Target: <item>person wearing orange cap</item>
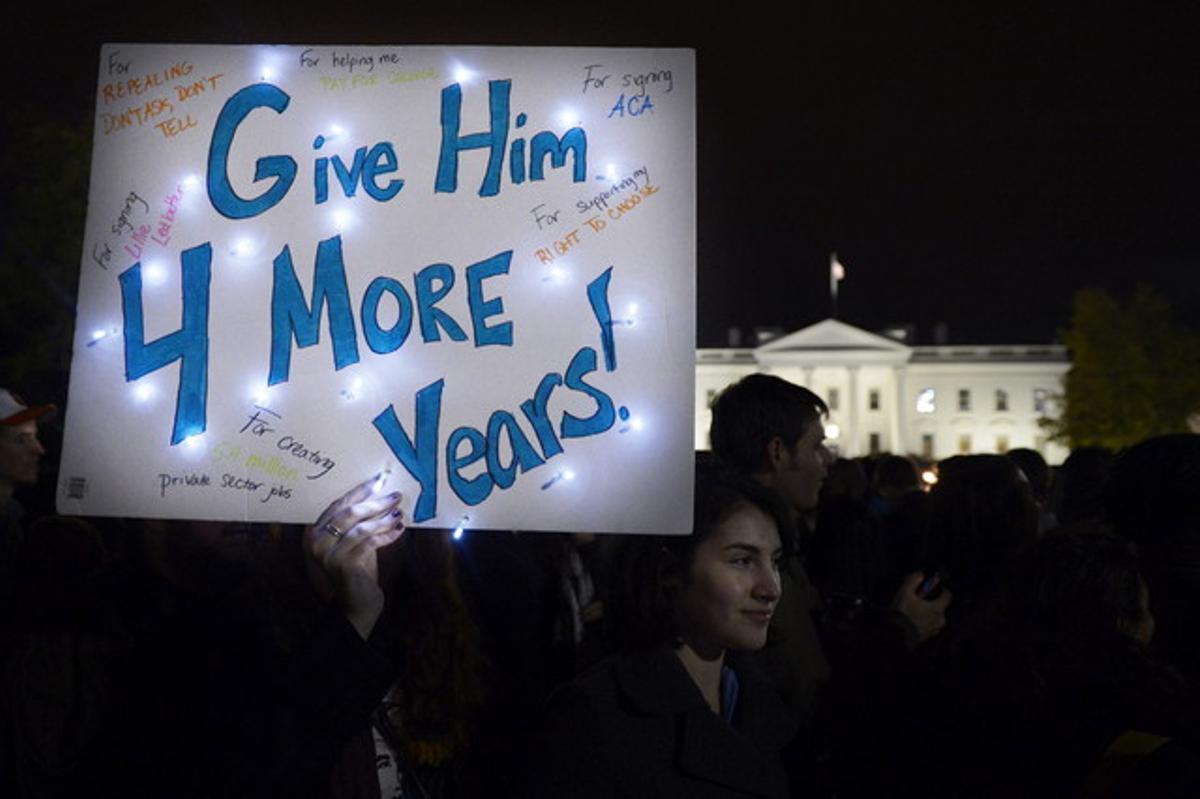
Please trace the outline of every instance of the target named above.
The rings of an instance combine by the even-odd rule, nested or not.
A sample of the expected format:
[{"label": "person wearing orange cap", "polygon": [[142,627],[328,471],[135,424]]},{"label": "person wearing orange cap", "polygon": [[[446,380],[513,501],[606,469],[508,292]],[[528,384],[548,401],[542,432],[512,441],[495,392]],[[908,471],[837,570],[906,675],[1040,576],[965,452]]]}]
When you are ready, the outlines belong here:
[{"label": "person wearing orange cap", "polygon": [[22,485],[33,485],[37,480],[39,459],[45,452],[37,438],[37,422],[55,411],[54,405],[29,406],[8,389],[0,388],[0,501],[7,503],[11,498],[14,487]]},{"label": "person wearing orange cap", "polygon": [[0,388],[0,602],[7,600],[13,585],[16,554],[24,538],[24,509],[13,495],[17,487],[34,485],[37,480],[40,457],[45,454],[37,436],[37,422],[55,410],[52,405],[29,406],[8,389]]}]

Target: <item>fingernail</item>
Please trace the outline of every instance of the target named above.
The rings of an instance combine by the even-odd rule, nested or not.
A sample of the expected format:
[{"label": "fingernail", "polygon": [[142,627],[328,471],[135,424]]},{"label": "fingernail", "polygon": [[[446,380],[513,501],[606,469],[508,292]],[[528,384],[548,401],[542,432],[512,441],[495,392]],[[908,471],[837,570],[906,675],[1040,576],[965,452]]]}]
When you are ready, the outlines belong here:
[{"label": "fingernail", "polygon": [[391,517],[396,518],[403,516],[403,510],[398,508],[390,513]]}]

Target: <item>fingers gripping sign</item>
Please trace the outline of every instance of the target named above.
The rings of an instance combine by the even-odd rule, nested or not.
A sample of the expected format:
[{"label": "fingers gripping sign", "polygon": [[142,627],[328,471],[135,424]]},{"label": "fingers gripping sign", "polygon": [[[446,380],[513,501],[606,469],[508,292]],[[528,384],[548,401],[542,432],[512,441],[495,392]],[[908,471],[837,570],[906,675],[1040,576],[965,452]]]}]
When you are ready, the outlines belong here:
[{"label": "fingers gripping sign", "polygon": [[403,496],[399,491],[384,494],[380,493],[387,476],[385,472],[359,484],[328,506],[313,525],[306,529],[304,539],[306,566],[311,583],[320,596],[338,607],[363,638],[367,638],[383,610],[384,596],[378,577],[378,550],[398,539],[405,529],[401,507]]}]

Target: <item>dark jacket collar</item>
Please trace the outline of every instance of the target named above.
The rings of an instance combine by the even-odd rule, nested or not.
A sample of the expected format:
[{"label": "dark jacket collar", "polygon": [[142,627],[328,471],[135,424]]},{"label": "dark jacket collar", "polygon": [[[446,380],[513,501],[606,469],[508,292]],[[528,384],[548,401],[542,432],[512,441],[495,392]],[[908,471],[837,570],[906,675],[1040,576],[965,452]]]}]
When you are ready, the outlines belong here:
[{"label": "dark jacket collar", "polygon": [[682,663],[668,646],[620,659],[615,670],[618,686],[638,711],[653,716],[683,715],[677,766],[686,774],[750,794],[778,795],[783,786],[779,752],[796,734],[796,724],[781,700],[750,659],[730,653],[725,661],[738,674],[740,693],[732,727],[713,713]]}]

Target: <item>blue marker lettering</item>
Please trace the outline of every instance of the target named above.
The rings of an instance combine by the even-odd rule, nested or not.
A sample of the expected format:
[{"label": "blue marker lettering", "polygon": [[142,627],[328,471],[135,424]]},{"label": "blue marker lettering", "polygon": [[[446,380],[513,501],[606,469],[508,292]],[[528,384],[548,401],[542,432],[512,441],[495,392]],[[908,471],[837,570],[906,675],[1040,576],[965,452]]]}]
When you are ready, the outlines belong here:
[{"label": "blue marker lettering", "polygon": [[272,337],[268,386],[289,380],[291,345],[293,337],[299,349],[318,344],[320,316],[327,300],[335,371],[359,361],[354,323],[343,260],[340,235],[319,242],[315,262],[313,284],[313,301],[310,309],[296,275],[288,246],[274,259],[274,280],[271,305]]},{"label": "blue marker lettering", "polygon": [[598,434],[610,428],[615,422],[614,406],[610,397],[604,392],[584,382],[583,377],[596,370],[596,351],[590,347],[582,347],[572,359],[567,370],[564,383],[568,388],[587,394],[596,402],[597,408],[593,415],[585,419],[577,417],[568,412],[564,411],[561,421],[560,431],[563,438],[583,437]]},{"label": "blue marker lettering", "polygon": [[414,510],[413,521],[418,523],[434,517],[437,512],[437,497],[438,433],[440,422],[441,396],[445,381],[440,379],[418,391],[415,400],[415,443],[408,435],[397,417],[394,406],[390,405],[373,419],[373,424],[395,456],[417,482],[421,488]]},{"label": "blue marker lettering", "polygon": [[[416,301],[422,338],[426,342],[441,341],[439,325],[444,329],[451,340],[460,341],[466,340],[467,336],[450,315],[436,307],[436,303],[448,294],[455,282],[453,269],[449,264],[438,263],[429,265],[415,274]],[[434,289],[433,285],[436,280],[439,288]]]},{"label": "blue marker lettering", "polygon": [[[498,410],[493,413],[489,419],[487,437],[487,457],[488,471],[495,484],[502,489],[507,489],[514,483],[517,466],[524,473],[545,463],[534,450],[527,438],[521,430],[512,414],[506,411]],[[500,437],[502,432],[507,434],[512,453],[512,459],[506,467],[500,461],[501,454]]]},{"label": "blue marker lettering", "polygon": [[491,277],[508,274],[513,251],[509,250],[472,265],[465,270],[468,287],[468,300],[471,316],[476,347],[491,345],[513,346],[513,325],[510,320],[489,328],[486,323],[489,317],[503,313],[503,302],[500,297],[484,300],[482,282]]},{"label": "blue marker lettering", "polygon": [[176,445],[188,437],[206,430],[206,414],[208,347],[208,326],[211,272],[211,245],[207,243],[184,251],[181,255],[182,269],[182,324],[180,329],[149,343],[145,343],[141,269],[140,261],[119,275],[122,301],[126,382],[131,381],[151,373],[177,360],[181,361],[171,444]]},{"label": "blue marker lettering", "polygon": [[270,83],[258,83],[239,90],[224,105],[217,119],[211,141],[208,162],[207,189],[213,207],[226,218],[244,219],[256,216],[276,205],[286,194],[294,181],[297,169],[296,162],[291,157],[278,155],[260,158],[256,163],[255,182],[275,178],[274,183],[260,195],[250,200],[239,197],[234,191],[228,175],[228,158],[235,130],[255,108],[267,107],[281,114],[285,111],[290,100],[289,95]]},{"label": "blue marker lettering", "polygon": [[[492,478],[486,469],[474,478],[468,479],[461,476],[461,469],[484,458],[487,450],[487,441],[481,432],[469,426],[456,428],[449,436],[446,447],[447,470],[450,487],[459,499],[471,506],[477,505],[487,499],[493,488]],[[469,443],[469,450],[465,455],[459,456],[458,451],[463,442]]]},{"label": "blue marker lettering", "polygon": [[[370,349],[375,353],[384,354],[392,352],[400,348],[406,340],[411,328],[413,313],[412,302],[407,292],[399,282],[391,278],[381,276],[376,278],[369,284],[362,301],[360,315],[365,338]],[[390,293],[397,301],[399,313],[396,323],[388,330],[380,329],[378,322],[378,305],[384,293]]]}]

